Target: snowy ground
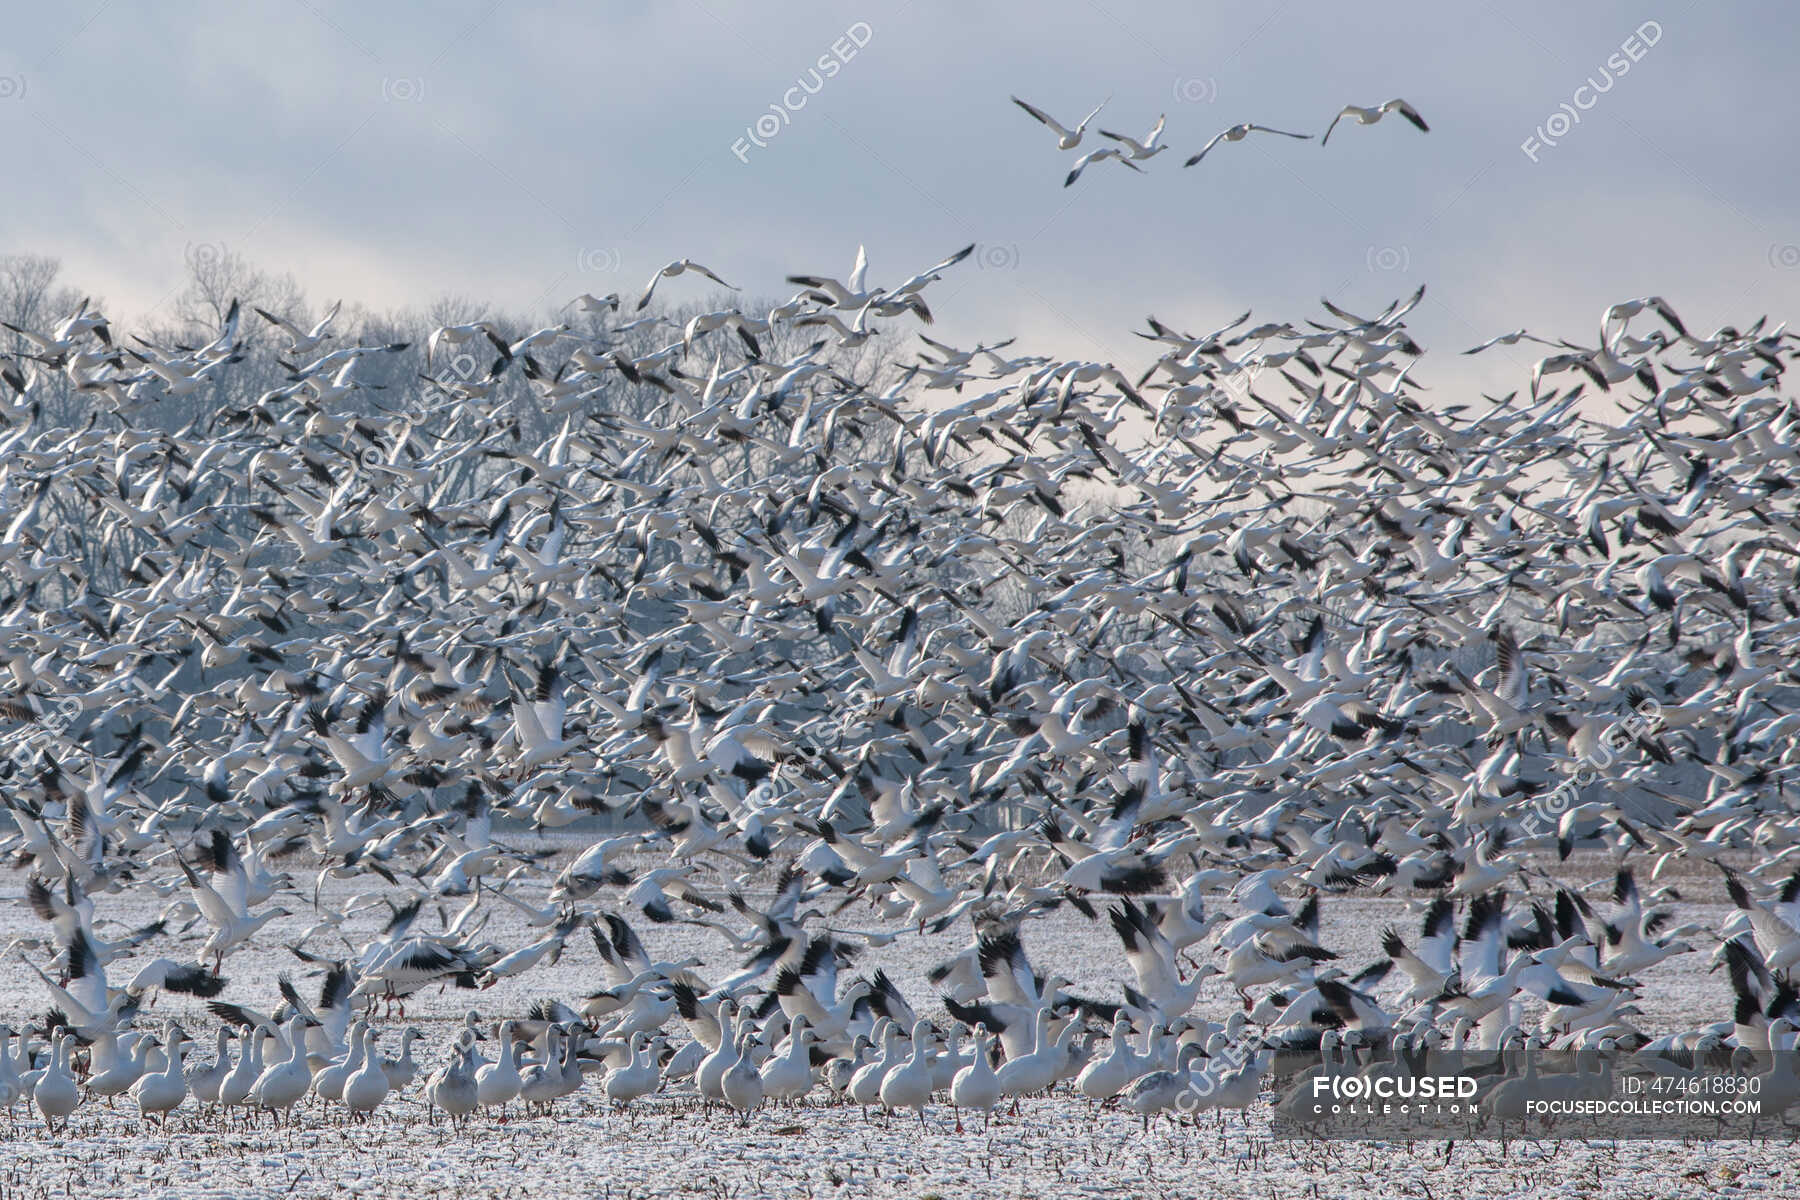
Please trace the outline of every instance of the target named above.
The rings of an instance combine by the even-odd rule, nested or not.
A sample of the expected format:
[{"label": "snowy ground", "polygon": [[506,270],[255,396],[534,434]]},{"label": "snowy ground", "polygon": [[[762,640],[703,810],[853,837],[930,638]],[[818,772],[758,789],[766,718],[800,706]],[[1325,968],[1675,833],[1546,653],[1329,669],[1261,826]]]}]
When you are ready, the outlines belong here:
[{"label": "snowy ground", "polygon": [[[0,1195],[237,1196],[678,1196],[929,1196],[1351,1197],[1799,1195],[1800,1161],[1790,1144],[1563,1143],[1366,1145],[1293,1143],[1270,1138],[1266,1103],[1186,1129],[1162,1123],[1145,1135],[1135,1117],[1068,1098],[1028,1101],[1021,1114],[955,1135],[949,1108],[933,1108],[925,1131],[912,1116],[868,1119],[856,1108],[814,1106],[758,1112],[742,1128],[735,1117],[703,1115],[680,1096],[657,1097],[626,1118],[604,1110],[592,1086],[544,1118],[477,1122],[460,1135],[423,1123],[417,1085],[365,1126],[346,1125],[307,1109],[295,1131],[222,1125],[183,1109],[166,1133],[138,1130],[132,1106],[82,1105],[67,1136],[49,1139],[22,1106],[0,1122]],[[471,1006],[486,1020],[515,1014],[540,995],[569,1000],[604,984],[592,944],[573,938],[561,963],[483,992],[422,993],[408,1006],[407,1021],[426,1031],[422,1058],[433,1066]],[[1066,912],[1028,926],[1023,936],[1038,968],[1070,976],[1075,992],[1113,998],[1125,963],[1111,931]],[[1723,972],[1707,974],[1712,945],[1644,974],[1639,1023],[1653,1033],[1715,1020],[1730,1012]],[[319,919],[308,905],[289,903],[297,915],[271,925],[255,947],[227,960],[227,999],[266,1010],[275,1005],[274,975],[282,969],[304,974],[285,946]],[[1409,935],[1416,921],[1400,900],[1331,897],[1324,903],[1323,940],[1354,968],[1372,960],[1382,924],[1393,922]],[[961,948],[967,929],[939,938],[904,937],[867,953],[859,969],[884,967],[918,1008],[938,1009],[923,972]],[[709,977],[726,974],[738,960],[718,932],[687,926],[655,926],[633,916],[653,958],[704,957]],[[1717,927],[1727,913],[1716,877],[1703,868],[1664,878],[1683,891],[1677,917]],[[13,1023],[46,1007],[41,983],[11,958],[0,972],[0,1017]],[[0,944],[48,934],[20,900],[24,878],[8,870],[0,884]],[[96,898],[103,932],[152,920],[166,901],[142,891]],[[497,903],[485,936],[510,947],[529,940],[514,910]],[[210,1053],[211,1020],[183,997],[154,1011],[176,1013]],[[1224,985],[1203,995],[1197,1013],[1221,1020],[1238,1002]],[[379,926],[385,908],[353,916],[345,931],[358,944]],[[349,907],[358,891],[328,882],[321,903],[329,910]],[[835,916],[839,928],[877,928],[865,909]],[[164,937],[143,952],[178,956],[193,949]],[[1601,863],[1585,863],[1559,876],[1602,875]],[[390,1053],[402,1023],[383,1023]],[[26,944],[20,951],[41,964],[48,951]],[[129,977],[123,962],[111,971],[114,985]]]}]

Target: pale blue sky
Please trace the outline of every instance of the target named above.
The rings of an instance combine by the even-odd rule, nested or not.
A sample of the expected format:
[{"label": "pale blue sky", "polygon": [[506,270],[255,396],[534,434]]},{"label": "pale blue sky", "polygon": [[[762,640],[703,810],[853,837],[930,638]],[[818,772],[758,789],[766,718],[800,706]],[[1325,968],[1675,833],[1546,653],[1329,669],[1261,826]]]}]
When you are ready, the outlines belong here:
[{"label": "pale blue sky", "polygon": [[[584,291],[635,291],[662,261],[691,255],[753,293],[781,292],[785,273],[845,273],[859,241],[868,243],[873,281],[893,283],[971,240],[985,249],[929,293],[943,329],[960,337],[1018,335],[1029,349],[1073,357],[1144,356],[1125,332],[1149,312],[1188,328],[1210,327],[1253,307],[1261,320],[1315,316],[1320,295],[1366,310],[1427,282],[1429,297],[1410,323],[1427,347],[1453,352],[1513,326],[1591,340],[1608,301],[1660,291],[1698,328],[1788,314],[1800,296],[1800,216],[1782,116],[1792,111],[1793,11],[1782,4],[1445,3],[1224,5],[1073,2],[854,4],[369,2],[318,0],[143,5],[84,1],[12,13],[0,55],[0,123],[10,167],[0,250],[50,253],[127,319],[167,303],[188,244],[226,244],[267,268],[293,271],[313,298],[418,305],[450,292],[538,310]],[[1073,158],[1007,100],[1014,92],[1069,120],[1111,94],[1098,125],[1139,136],[1165,111],[1170,148],[1141,177],[1104,162],[1067,191],[1060,184]],[[1398,121],[1339,129],[1328,146],[1268,137],[1222,146],[1191,171],[1180,162],[1226,125],[1248,120],[1319,133],[1341,103],[1409,98],[1433,125],[1427,136]],[[1520,146],[1648,20],[1661,36],[1554,147],[1528,158]],[[738,157],[731,145],[859,20],[868,41],[763,148]],[[1476,368],[1513,383],[1530,353]],[[670,285],[676,300],[702,294],[691,278]]]}]

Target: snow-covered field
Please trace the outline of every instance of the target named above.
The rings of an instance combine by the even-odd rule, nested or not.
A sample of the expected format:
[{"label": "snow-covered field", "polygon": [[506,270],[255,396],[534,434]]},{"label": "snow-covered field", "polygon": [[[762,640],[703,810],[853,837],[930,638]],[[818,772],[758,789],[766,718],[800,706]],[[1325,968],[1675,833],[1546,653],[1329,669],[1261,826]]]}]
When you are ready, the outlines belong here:
[{"label": "snow-covered field", "polygon": [[[475,1121],[462,1133],[424,1123],[418,1084],[359,1126],[305,1107],[295,1130],[221,1122],[183,1107],[165,1131],[139,1129],[132,1105],[83,1104],[66,1136],[49,1138],[22,1105],[5,1121],[0,1195],[235,1196],[850,1196],[1112,1196],[1179,1197],[1795,1195],[1800,1172],[1791,1144],[1629,1143],[1306,1144],[1272,1139],[1266,1103],[1180,1129],[1164,1121],[1145,1134],[1135,1116],[1070,1097],[1031,1100],[984,1131],[978,1118],[957,1135],[949,1107],[933,1107],[923,1131],[915,1118],[823,1104],[760,1110],[743,1126],[729,1113],[704,1114],[681,1092],[653,1097],[627,1117],[613,1114],[592,1083],[546,1117]],[[413,997],[405,1017],[377,1021],[390,1054],[405,1023],[424,1030],[423,1059],[433,1066],[471,1007],[486,1022],[518,1013],[539,996],[572,1000],[604,984],[592,944],[574,938],[561,962],[483,991],[433,991]],[[1112,999],[1125,966],[1112,932],[1065,909],[1026,928],[1026,947],[1071,979],[1076,993]],[[1644,973],[1638,1024],[1649,1031],[1691,1027],[1728,1011],[1729,993],[1706,948]],[[316,987],[286,947],[319,919],[309,908],[266,928],[254,947],[228,958],[226,999],[265,1010],[276,1006],[275,975],[286,970]],[[1357,967],[1374,957],[1381,926],[1414,920],[1399,899],[1331,897],[1324,904],[1322,940]],[[941,1012],[924,972],[959,949],[965,931],[937,937],[909,934],[868,951],[858,968],[884,967],[921,1011]],[[704,976],[722,976],[738,963],[720,933],[687,925],[657,926],[634,920],[653,957],[701,956]],[[1698,866],[1672,879],[1683,895],[1678,917],[1716,927],[1727,912],[1718,882]],[[42,985],[11,956],[0,978],[0,1014],[14,1023],[46,1007]],[[23,876],[0,874],[0,942],[47,933],[21,900]],[[153,920],[160,906],[142,891],[96,898],[104,932]],[[149,1016],[176,1015],[209,1052],[214,1020],[187,997],[164,997]],[[496,904],[488,935],[504,943],[529,940],[512,910]],[[1223,984],[1203,995],[1195,1013],[1221,1020],[1238,1002]],[[375,931],[387,910],[378,905],[348,919],[345,932],[357,943]],[[320,904],[341,911],[354,905],[358,892],[328,881]],[[867,913],[852,908],[833,919],[841,929],[877,928]],[[1578,861],[1558,875],[1600,878],[1604,864]],[[142,954],[170,953],[166,936],[142,948]],[[15,950],[41,962],[46,951],[28,942]]]}]

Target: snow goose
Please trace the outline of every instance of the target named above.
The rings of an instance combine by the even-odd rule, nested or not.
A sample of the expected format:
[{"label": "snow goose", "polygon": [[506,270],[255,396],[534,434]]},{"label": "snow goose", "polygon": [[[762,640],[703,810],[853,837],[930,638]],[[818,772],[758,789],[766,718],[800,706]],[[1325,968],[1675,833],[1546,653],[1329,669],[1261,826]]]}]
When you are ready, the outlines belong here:
[{"label": "snow goose", "polygon": [[834,1098],[841,1102],[847,1100],[851,1082],[866,1063],[866,1056],[874,1050],[873,1044],[866,1035],[858,1034],[852,1040],[848,1053],[832,1058],[824,1069],[824,1082]]},{"label": "snow goose", "polygon": [[337,1060],[319,1068],[311,1080],[311,1091],[325,1101],[341,1102],[344,1087],[350,1075],[362,1068],[369,1028],[367,1022],[359,1020],[350,1028],[347,1048]]},{"label": "snow goose", "polygon": [[324,316],[307,331],[302,331],[298,326],[259,307],[253,307],[253,311],[270,324],[275,326],[287,334],[289,343],[285,352],[292,359],[299,355],[310,353],[330,337],[329,328],[336,317],[341,305],[341,301],[334,303]]},{"label": "snow goose", "polygon": [[[632,1034],[630,1063],[608,1072],[603,1082],[602,1089],[608,1100],[619,1110],[627,1109],[639,1098],[654,1093],[660,1085],[660,1067],[656,1057],[660,1039],[654,1042],[646,1032]],[[765,1091],[770,1083],[765,1067]]]},{"label": "snow goose", "polygon": [[1185,982],[1180,978],[1175,949],[1147,913],[1127,899],[1109,910],[1108,915],[1124,946],[1127,958],[1138,981],[1138,992],[1127,996],[1128,1003],[1145,1007],[1152,1019],[1166,1019],[1183,1015],[1192,1007],[1207,979],[1220,972],[1209,963]]},{"label": "snow goose", "polygon": [[1166,114],[1162,114],[1142,140],[1119,134],[1102,129],[1098,130],[1100,134],[1123,145],[1130,160],[1142,160],[1152,157],[1168,147],[1160,143],[1166,121]]},{"label": "snow goose", "polygon": [[976,1046],[974,1055],[968,1066],[959,1071],[951,1085],[950,1096],[956,1116],[956,1132],[963,1132],[960,1116],[961,1109],[969,1109],[983,1113],[985,1127],[1001,1097],[1000,1087],[992,1062],[994,1040],[984,1026],[976,1025],[974,1032]]},{"label": "snow goose", "polygon": [[21,1097],[29,1096],[10,1052],[13,1032],[9,1026],[0,1023],[0,1105],[11,1118],[13,1107]]},{"label": "snow goose", "polygon": [[1422,132],[1429,132],[1429,127],[1417,110],[1403,99],[1395,98],[1373,107],[1346,105],[1334,116],[1320,140],[1323,147],[1337,123],[1345,117],[1354,117],[1359,125],[1369,125],[1377,122],[1388,113],[1398,113]]},{"label": "snow goose", "polygon": [[48,1133],[57,1133],[56,1122],[61,1119],[64,1132],[68,1127],[68,1118],[80,1103],[80,1093],[75,1080],[68,1068],[69,1045],[72,1039],[68,1034],[58,1032],[52,1044],[50,1063],[40,1073],[32,1089],[32,1101],[45,1120]]},{"label": "snow goose", "polygon": [[1088,1063],[1076,1078],[1075,1089],[1088,1099],[1101,1102],[1110,1100],[1121,1092],[1144,1071],[1137,1053],[1130,1046],[1131,1025],[1127,1019],[1121,1017],[1116,1019],[1112,1029],[1109,1053]]},{"label": "snow goose", "polygon": [[390,1090],[397,1093],[408,1087],[416,1076],[418,1065],[413,1056],[412,1048],[414,1043],[424,1036],[418,1028],[408,1027],[402,1034],[401,1052],[397,1058],[380,1057],[379,1061],[388,1081]]},{"label": "snow goose", "polygon": [[430,1076],[425,1086],[428,1114],[439,1109],[445,1112],[455,1130],[477,1109],[477,1088],[473,1063],[474,1041],[466,1031],[460,1034],[451,1054],[451,1061]]},{"label": "snow goose", "polygon": [[1032,117],[1058,135],[1058,149],[1071,150],[1080,146],[1086,126],[1108,101],[1104,101],[1084,116],[1078,124],[1072,128],[1065,127],[1045,112],[1015,96],[1010,96],[1012,102]]},{"label": "snow goose", "polygon": [[275,1035],[263,1029],[252,1029],[243,1039],[237,1059],[231,1070],[221,1081],[218,1088],[217,1103],[221,1112],[228,1112],[245,1104],[249,1099],[252,1088],[263,1069],[264,1042],[274,1039]]},{"label": "snow goose", "polygon": [[1173,1070],[1155,1071],[1141,1078],[1124,1095],[1124,1105],[1142,1118],[1144,1130],[1148,1131],[1151,1118],[1177,1106],[1193,1089],[1192,1066],[1205,1052],[1203,1047],[1190,1043],[1181,1048],[1177,1067]]},{"label": "snow goose", "polygon": [[514,1039],[515,1023],[509,1020],[502,1023],[499,1033],[500,1051],[497,1059],[480,1067],[474,1074],[477,1091],[477,1103],[484,1109],[500,1108],[499,1116],[504,1120],[506,1105],[519,1096],[522,1083],[518,1062],[520,1043]]},{"label": "snow goose", "polygon": [[374,1029],[365,1029],[359,1066],[343,1083],[342,1101],[353,1117],[362,1120],[380,1106],[390,1091],[387,1073],[375,1043],[376,1035]]},{"label": "snow goose", "polygon": [[[1009,1057],[997,1073],[1001,1094],[1015,1099],[1022,1095],[1046,1091],[1056,1083],[1067,1057],[1066,1046],[1053,1039],[1050,1032],[1052,1019],[1050,1009],[1039,1009],[1033,1023],[1034,1037],[1030,1050]],[[1078,1024],[1072,1021],[1065,1030],[1065,1036],[1071,1036]]]},{"label": "snow goose", "polygon": [[899,1041],[901,1034],[897,1023],[883,1017],[879,1031],[879,1052],[876,1058],[856,1071],[850,1080],[846,1092],[847,1099],[863,1108],[866,1118],[868,1106],[878,1102],[881,1083],[888,1072],[898,1065],[900,1058]]},{"label": "snow goose", "polygon": [[810,1091],[815,1080],[811,1059],[811,1047],[817,1043],[817,1034],[803,1015],[792,1019],[784,1049],[780,1047],[763,1065],[761,1074],[765,1096],[775,1102],[799,1100]]},{"label": "snow goose", "polygon": [[962,1053],[963,1035],[960,1025],[953,1025],[945,1037],[945,1043],[941,1052],[934,1056],[931,1062],[932,1086],[934,1091],[947,1091],[960,1071],[970,1063],[973,1053]]},{"label": "snow goose", "polygon": [[188,883],[191,897],[201,912],[215,928],[201,949],[201,958],[212,956],[216,975],[222,964],[225,954],[245,944],[271,920],[291,915],[288,910],[278,907],[268,909],[253,917],[247,911],[247,897],[240,897],[235,904],[227,899],[208,882],[201,880],[184,859],[177,857],[177,862]]},{"label": "snow goose", "polygon": [[1064,183],[1065,188],[1071,186],[1091,164],[1109,159],[1115,160],[1136,171],[1141,171],[1125,152],[1115,147],[1102,147],[1088,152],[1079,159],[1066,177]]},{"label": "snow goose", "polygon": [[187,1099],[188,1089],[182,1066],[182,1057],[187,1045],[187,1038],[179,1025],[169,1021],[166,1029],[163,1048],[167,1061],[162,1071],[146,1073],[131,1088],[137,1102],[142,1122],[155,1114],[159,1125],[166,1123],[167,1114],[180,1107]]},{"label": "snow goose", "polygon": [[926,1127],[924,1112],[932,1093],[932,1077],[928,1059],[933,1029],[929,1021],[921,1019],[912,1028],[912,1053],[907,1060],[886,1073],[882,1080],[878,1094],[883,1106],[889,1110],[912,1107],[918,1115],[922,1129]]},{"label": "snow goose", "polygon": [[528,1067],[521,1075],[520,1097],[531,1112],[548,1112],[551,1102],[563,1095],[564,1082],[562,1073],[564,1033],[560,1026],[552,1025],[548,1030],[544,1059]]},{"label": "snow goose", "polygon": [[694,1073],[696,1087],[702,1099],[707,1102],[723,1101],[722,1083],[723,1075],[736,1061],[738,1053],[738,1042],[748,1025],[748,1017],[741,1020],[731,1014],[735,1008],[727,1001],[722,1004],[719,1011],[719,1041],[712,1051],[701,1060]]},{"label": "snow goose", "polygon": [[147,1069],[148,1058],[152,1045],[148,1035],[133,1033],[108,1033],[95,1041],[90,1048],[86,1086],[90,1095],[106,1097],[110,1108],[114,1098],[130,1090]]},{"label": "snow goose", "polygon": [[759,1071],[752,1057],[753,1051],[759,1040],[754,1032],[746,1028],[738,1039],[735,1056],[720,1078],[720,1091],[725,1101],[740,1114],[741,1123],[747,1124],[749,1112],[760,1106],[764,1098],[764,1090]]},{"label": "snow goose", "polygon": [[265,1068],[251,1088],[250,1097],[257,1106],[291,1122],[293,1108],[307,1092],[312,1082],[312,1077],[306,1061],[304,1019],[296,1015],[289,1019],[283,1035],[289,1049],[287,1057]]},{"label": "snow goose", "polygon": [[221,1086],[235,1067],[229,1049],[232,1034],[229,1027],[222,1024],[217,1032],[213,1059],[210,1063],[191,1069],[187,1075],[187,1085],[199,1106],[218,1106]]},{"label": "snow goose", "polygon": [[661,280],[665,278],[675,278],[689,271],[697,272],[728,290],[739,290],[727,283],[710,269],[686,257],[671,262],[660,268],[650,278],[634,306],[634,311],[642,311],[648,304]]},{"label": "snow goose", "polygon": [[1230,142],[1241,141],[1252,132],[1262,132],[1280,135],[1296,139],[1309,140],[1313,135],[1288,132],[1254,123],[1242,123],[1228,128],[1216,135],[1199,151],[1184,162],[1184,167],[1191,167],[1197,164],[1221,141]]}]

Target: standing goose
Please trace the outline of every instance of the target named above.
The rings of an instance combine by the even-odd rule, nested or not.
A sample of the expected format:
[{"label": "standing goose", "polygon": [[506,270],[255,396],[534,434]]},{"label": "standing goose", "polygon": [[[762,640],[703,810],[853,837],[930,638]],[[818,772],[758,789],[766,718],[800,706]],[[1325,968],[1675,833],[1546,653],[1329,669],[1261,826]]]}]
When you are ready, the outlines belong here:
[{"label": "standing goose", "polygon": [[228,1112],[244,1105],[249,1099],[252,1087],[262,1072],[264,1044],[275,1039],[275,1035],[264,1029],[258,1028],[249,1033],[230,1072],[221,1081],[218,1089],[217,1104],[222,1112]]},{"label": "standing goose", "polygon": [[75,1080],[68,1069],[69,1035],[58,1032],[52,1045],[50,1062],[39,1075],[32,1089],[33,1102],[45,1120],[47,1131],[53,1134],[57,1132],[56,1121],[61,1120],[64,1132],[68,1127],[68,1117],[80,1103],[80,1094]]},{"label": "standing goose", "polygon": [[814,1076],[810,1058],[811,1047],[816,1043],[816,1035],[804,1016],[793,1018],[784,1052],[773,1054],[763,1065],[761,1074],[765,1097],[775,1102],[798,1100],[807,1094],[813,1086]]},{"label": "standing goose", "polygon": [[968,1066],[959,1071],[952,1083],[950,1090],[951,1101],[956,1115],[956,1132],[963,1132],[960,1113],[965,1108],[983,1113],[985,1129],[1001,1096],[999,1082],[991,1062],[993,1039],[984,1026],[975,1027],[975,1053]]},{"label": "standing goose", "polygon": [[720,1007],[720,1039],[716,1048],[700,1062],[694,1073],[696,1086],[702,1100],[708,1103],[726,1100],[722,1088],[723,1077],[737,1059],[737,1040],[748,1024],[748,1020],[739,1021],[730,1017],[728,1008]]},{"label": "standing goose", "polygon": [[446,1113],[454,1130],[458,1129],[477,1108],[477,1085],[473,1065],[474,1039],[466,1032],[460,1033],[449,1062],[428,1078],[425,1089],[429,1115],[440,1108]]},{"label": "standing goose", "polygon": [[852,1076],[847,1089],[847,1098],[862,1107],[866,1119],[868,1106],[878,1102],[881,1084],[887,1072],[897,1065],[899,1060],[898,1044],[900,1036],[898,1024],[883,1017],[880,1032],[880,1050],[877,1058],[861,1068]]},{"label": "standing goose", "polygon": [[271,1112],[279,1122],[283,1117],[291,1125],[293,1108],[307,1092],[312,1082],[312,1076],[307,1064],[304,1031],[304,1018],[296,1015],[289,1019],[283,1034],[287,1047],[287,1057],[267,1067],[251,1087],[251,1099],[258,1107]]},{"label": "standing goose", "polygon": [[622,1110],[630,1107],[637,1099],[655,1092],[660,1083],[660,1069],[656,1057],[656,1046],[645,1032],[638,1032],[632,1036],[631,1059],[626,1066],[608,1072],[603,1082],[602,1090],[615,1107]]},{"label": "standing goose", "polygon": [[502,1023],[499,1033],[500,1051],[497,1059],[480,1067],[475,1073],[477,1103],[484,1109],[499,1108],[499,1118],[504,1122],[506,1106],[519,1095],[522,1082],[518,1064],[519,1044],[514,1038],[515,1023],[509,1020]]},{"label": "standing goose", "polygon": [[1192,1063],[1205,1054],[1204,1047],[1190,1042],[1181,1048],[1176,1069],[1171,1071],[1157,1071],[1143,1077],[1125,1093],[1124,1104],[1142,1118],[1144,1131],[1148,1132],[1151,1118],[1178,1104],[1184,1094],[1192,1093]]},{"label": "standing goose", "polygon": [[1076,1078],[1076,1090],[1091,1100],[1100,1101],[1110,1100],[1126,1088],[1142,1071],[1139,1058],[1130,1045],[1130,1022],[1121,1016],[1115,1022],[1112,1030],[1110,1050],[1106,1057],[1093,1059]]},{"label": "standing goose", "polygon": [[311,1077],[311,1091],[325,1101],[338,1102],[342,1100],[345,1084],[351,1075],[362,1068],[366,1049],[366,1036],[370,1030],[368,1023],[359,1019],[349,1030],[348,1044],[344,1053],[338,1060],[321,1068]]},{"label": "standing goose", "polygon": [[167,1114],[180,1107],[187,1098],[188,1090],[182,1067],[182,1057],[187,1045],[185,1033],[178,1024],[169,1021],[165,1036],[164,1049],[166,1064],[162,1071],[144,1074],[131,1089],[139,1107],[141,1122],[154,1114],[160,1126],[166,1123]]},{"label": "standing goose", "polygon": [[343,1086],[343,1102],[353,1117],[363,1119],[380,1106],[390,1091],[387,1073],[375,1044],[375,1030],[365,1028],[359,1068],[348,1077]]},{"label": "standing goose", "polygon": [[720,1090],[726,1102],[740,1114],[742,1124],[747,1124],[749,1112],[760,1106],[764,1098],[764,1089],[758,1068],[751,1055],[759,1040],[754,1032],[747,1030],[739,1036],[736,1056],[721,1077]]},{"label": "standing goose", "polygon": [[207,1065],[192,1069],[187,1076],[187,1084],[199,1106],[218,1106],[221,1087],[235,1066],[229,1051],[231,1035],[230,1027],[222,1024],[217,1033],[213,1060]]},{"label": "standing goose", "polygon": [[932,1093],[932,1077],[928,1057],[933,1029],[930,1021],[922,1019],[914,1023],[912,1031],[912,1053],[908,1060],[888,1072],[882,1080],[878,1095],[884,1107],[890,1110],[911,1107],[917,1113],[922,1128],[926,1128],[924,1112]]},{"label": "standing goose", "polygon": [[[1016,1103],[1018,1097],[1035,1093],[1047,1093],[1063,1080],[1072,1076],[1081,1068],[1075,1054],[1074,1040],[1085,1030],[1081,1020],[1071,1020],[1058,1037],[1041,1045],[1030,1054],[1004,1064],[999,1072],[1002,1093],[1013,1097]],[[1047,1023],[1043,1030],[1047,1039]]]},{"label": "standing goose", "polygon": [[563,1032],[560,1026],[553,1025],[547,1031],[544,1058],[526,1069],[521,1076],[520,1098],[525,1102],[529,1113],[547,1112],[551,1103],[563,1094],[562,1053]]},{"label": "standing goose", "polygon": [[26,1096],[26,1090],[10,1053],[13,1032],[9,1026],[0,1023],[0,1105],[11,1118],[13,1108],[20,1098]]},{"label": "standing goose", "polygon": [[390,1091],[397,1093],[409,1086],[417,1074],[418,1065],[413,1056],[412,1045],[424,1035],[418,1028],[408,1027],[403,1031],[400,1055],[396,1058],[379,1057],[379,1061],[387,1078]]},{"label": "standing goose", "polygon": [[89,1095],[106,1096],[108,1107],[112,1107],[115,1098],[128,1092],[146,1072],[152,1041],[148,1035],[133,1033],[124,1035],[110,1034],[98,1040],[90,1050],[89,1074],[86,1083]]}]

